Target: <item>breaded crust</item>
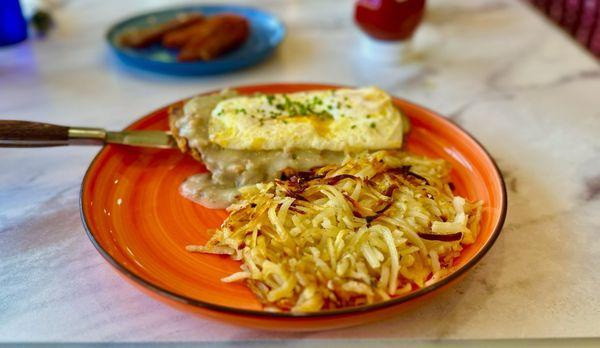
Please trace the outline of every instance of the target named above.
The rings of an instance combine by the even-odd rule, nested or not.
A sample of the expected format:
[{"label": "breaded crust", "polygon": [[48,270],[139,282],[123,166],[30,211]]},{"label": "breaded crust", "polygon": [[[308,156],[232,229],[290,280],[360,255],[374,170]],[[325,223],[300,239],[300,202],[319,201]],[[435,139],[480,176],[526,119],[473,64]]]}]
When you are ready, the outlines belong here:
[{"label": "breaded crust", "polygon": [[181,137],[177,126],[177,122],[183,115],[183,107],[185,101],[176,104],[170,107],[168,111],[169,115],[169,126],[171,133],[177,144],[180,150],[184,153],[188,153],[195,159],[202,162],[202,157],[200,153],[197,149],[188,147],[188,141],[185,137]]}]

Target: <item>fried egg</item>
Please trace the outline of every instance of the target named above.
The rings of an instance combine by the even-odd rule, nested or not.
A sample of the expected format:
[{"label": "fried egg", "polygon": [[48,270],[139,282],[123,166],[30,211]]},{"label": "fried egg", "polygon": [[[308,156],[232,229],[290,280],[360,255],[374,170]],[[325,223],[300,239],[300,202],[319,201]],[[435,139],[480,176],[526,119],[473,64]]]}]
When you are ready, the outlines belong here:
[{"label": "fried egg", "polygon": [[353,152],[354,151],[398,148],[402,146],[403,133],[403,125],[401,113],[393,104],[390,96],[376,86],[357,89],[321,90],[284,94],[241,96],[221,100],[211,112],[208,127],[208,135],[209,141],[225,149],[244,150],[294,150],[303,149]]}]

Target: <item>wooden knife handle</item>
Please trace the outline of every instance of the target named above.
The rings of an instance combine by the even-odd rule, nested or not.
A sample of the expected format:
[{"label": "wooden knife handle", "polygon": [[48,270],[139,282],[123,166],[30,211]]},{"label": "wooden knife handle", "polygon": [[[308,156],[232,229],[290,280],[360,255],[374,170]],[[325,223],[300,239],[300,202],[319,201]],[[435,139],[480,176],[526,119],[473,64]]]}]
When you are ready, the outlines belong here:
[{"label": "wooden knife handle", "polygon": [[27,147],[50,146],[69,145],[69,127],[37,122],[10,120],[0,120],[0,147]]}]

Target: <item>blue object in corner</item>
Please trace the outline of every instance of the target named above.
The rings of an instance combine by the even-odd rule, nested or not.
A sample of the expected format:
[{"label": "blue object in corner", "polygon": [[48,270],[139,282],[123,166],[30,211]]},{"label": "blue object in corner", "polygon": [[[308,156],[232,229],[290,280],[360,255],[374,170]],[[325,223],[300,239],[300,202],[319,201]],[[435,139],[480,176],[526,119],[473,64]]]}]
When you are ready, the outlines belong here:
[{"label": "blue object in corner", "polygon": [[0,0],[0,46],[10,45],[26,40],[28,32],[27,23],[22,13],[19,0]]},{"label": "blue object in corner", "polygon": [[[195,5],[158,11],[130,18],[116,24],[110,28],[107,34],[107,39],[112,50],[121,61],[131,66],[160,73],[183,76],[220,74],[244,68],[258,63],[268,57],[280,43],[285,35],[285,27],[279,19],[264,11],[250,7],[227,5]],[[244,44],[236,49],[213,60],[209,61],[179,62],[177,58],[177,51],[166,48],[158,44],[144,49],[133,49],[121,47],[117,41],[119,34],[128,29],[147,26],[159,22],[167,21],[173,18],[178,14],[191,11],[200,12],[208,16],[220,13],[233,13],[243,16],[250,22],[250,35]]]}]

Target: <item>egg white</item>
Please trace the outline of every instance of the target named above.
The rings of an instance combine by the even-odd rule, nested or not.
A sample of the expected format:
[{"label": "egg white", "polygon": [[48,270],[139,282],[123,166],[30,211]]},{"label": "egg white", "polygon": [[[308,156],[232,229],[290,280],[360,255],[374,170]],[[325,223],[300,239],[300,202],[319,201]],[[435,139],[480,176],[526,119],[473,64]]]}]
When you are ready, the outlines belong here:
[{"label": "egg white", "polygon": [[311,91],[286,94],[247,96],[234,97],[219,102],[212,112],[209,121],[208,137],[210,141],[224,148],[242,150],[285,150],[302,149],[344,151],[354,151],[399,148],[402,144],[403,133],[402,118],[399,110],[393,105],[390,95],[375,87],[366,88]]}]

